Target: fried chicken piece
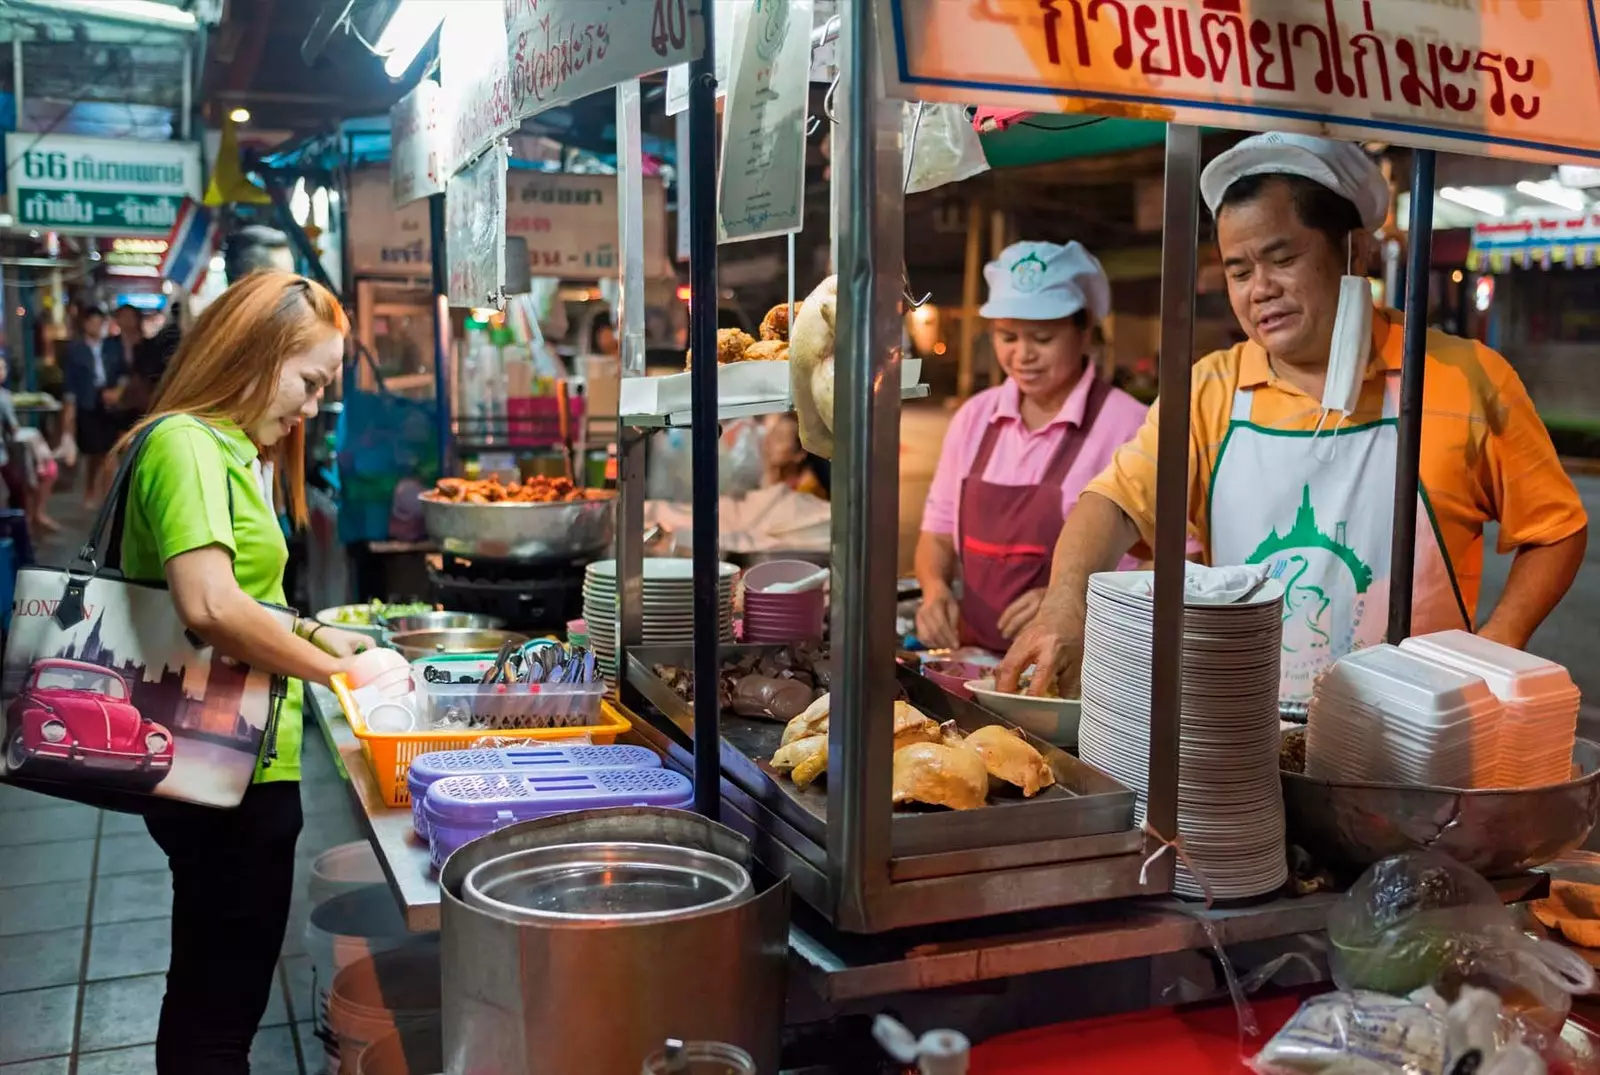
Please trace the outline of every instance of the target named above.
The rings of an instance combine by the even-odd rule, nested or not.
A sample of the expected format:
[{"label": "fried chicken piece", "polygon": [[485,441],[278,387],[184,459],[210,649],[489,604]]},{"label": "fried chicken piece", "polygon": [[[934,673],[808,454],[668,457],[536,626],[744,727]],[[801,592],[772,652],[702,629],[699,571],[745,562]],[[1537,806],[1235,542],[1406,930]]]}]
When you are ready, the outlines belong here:
[{"label": "fried chicken piece", "polygon": [[961,742],[962,747],[977,754],[983,762],[989,775],[1000,781],[1019,787],[1025,797],[1031,797],[1055,782],[1053,772],[1041,754],[1015,731],[1000,725],[988,725],[974,731]]},{"label": "fried chicken piece", "polygon": [[789,344],[783,341],[771,340],[763,340],[752,345],[745,352],[744,361],[787,361],[789,357]]},{"label": "fried chicken piece", "polygon": [[[764,317],[759,327],[759,333],[761,341],[777,341],[788,342],[790,327],[790,311],[787,303],[782,303],[771,308]],[[796,316],[801,304],[796,303]]]},{"label": "fried chicken piece", "polygon": [[[719,365],[744,361],[747,349],[757,341],[743,330],[733,328],[718,329],[717,337]],[[686,369],[692,368],[693,353],[691,348],[686,357]]]},{"label": "fried chicken piece", "polygon": [[893,801],[897,804],[913,802],[942,806],[957,810],[975,809],[985,805],[989,776],[982,759],[972,750],[935,743],[917,743],[895,751],[893,763]]}]

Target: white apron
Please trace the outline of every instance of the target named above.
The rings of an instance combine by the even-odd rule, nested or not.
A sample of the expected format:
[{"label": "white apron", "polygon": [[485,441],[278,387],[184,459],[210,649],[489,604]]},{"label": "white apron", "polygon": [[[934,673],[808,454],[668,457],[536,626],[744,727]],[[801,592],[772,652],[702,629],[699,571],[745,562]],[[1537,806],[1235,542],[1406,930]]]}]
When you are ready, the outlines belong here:
[{"label": "white apron", "polygon": [[[1398,429],[1399,370],[1387,371],[1384,408],[1380,421],[1319,432],[1272,430],[1250,422],[1253,392],[1236,389],[1229,426],[1212,475],[1208,511],[1212,564],[1268,564],[1285,585],[1280,701],[1299,704],[1309,701],[1316,676],[1344,653],[1383,641],[1387,631]],[[1440,543],[1426,492],[1419,486],[1413,597],[1412,631],[1418,634],[1471,626],[1449,560]]]}]

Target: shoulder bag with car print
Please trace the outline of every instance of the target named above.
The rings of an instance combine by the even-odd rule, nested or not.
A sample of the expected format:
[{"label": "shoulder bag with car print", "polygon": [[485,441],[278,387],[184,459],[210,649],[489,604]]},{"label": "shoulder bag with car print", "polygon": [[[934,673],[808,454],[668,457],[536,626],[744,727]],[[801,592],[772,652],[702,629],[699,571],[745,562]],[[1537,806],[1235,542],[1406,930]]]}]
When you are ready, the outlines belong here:
[{"label": "shoulder bag with car print", "polygon": [[[132,470],[154,424],[145,428],[127,450],[86,544],[69,568],[29,567],[19,571],[0,681],[0,781],[62,798],[127,812],[141,812],[156,798],[223,808],[237,807],[252,780],[258,757],[272,755],[278,713],[285,694],[285,681],[220,655],[185,628],[163,583],[125,580],[120,570],[121,531]],[[294,611],[266,605],[291,630]]]}]

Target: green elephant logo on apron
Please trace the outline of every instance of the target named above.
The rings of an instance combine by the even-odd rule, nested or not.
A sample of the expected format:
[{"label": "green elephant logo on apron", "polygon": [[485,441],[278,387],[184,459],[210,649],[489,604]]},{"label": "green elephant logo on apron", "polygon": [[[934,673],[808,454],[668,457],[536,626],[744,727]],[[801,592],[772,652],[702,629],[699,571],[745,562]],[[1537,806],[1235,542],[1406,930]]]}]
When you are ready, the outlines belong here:
[{"label": "green elephant logo on apron", "polygon": [[[1355,597],[1357,620],[1364,596],[1373,583],[1373,571],[1346,542],[1346,521],[1336,522],[1332,536],[1320,527],[1312,504],[1310,485],[1305,484],[1292,528],[1280,535],[1275,527],[1248,558],[1248,564],[1274,563],[1285,584],[1283,615],[1284,631],[1283,652],[1295,653],[1302,647],[1309,650],[1324,650],[1336,644],[1334,633],[1349,634],[1350,624],[1338,622],[1345,617],[1330,616],[1336,598],[1317,582],[1326,582],[1327,572],[1313,569],[1312,559],[1341,563],[1350,574],[1350,590]],[[1346,652],[1349,644],[1342,639],[1335,652]]]}]

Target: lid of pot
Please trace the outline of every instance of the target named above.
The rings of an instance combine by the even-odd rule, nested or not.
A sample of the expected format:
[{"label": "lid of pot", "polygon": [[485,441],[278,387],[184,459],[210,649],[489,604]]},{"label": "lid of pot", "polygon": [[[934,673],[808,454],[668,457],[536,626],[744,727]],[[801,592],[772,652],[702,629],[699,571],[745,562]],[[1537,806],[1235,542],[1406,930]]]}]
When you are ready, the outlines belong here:
[{"label": "lid of pot", "polygon": [[524,920],[596,924],[645,922],[683,916],[738,904],[754,894],[750,876],[742,866],[723,857],[695,849],[643,843],[586,843],[525,849],[486,861],[469,872],[462,885],[462,898],[468,905]]}]

